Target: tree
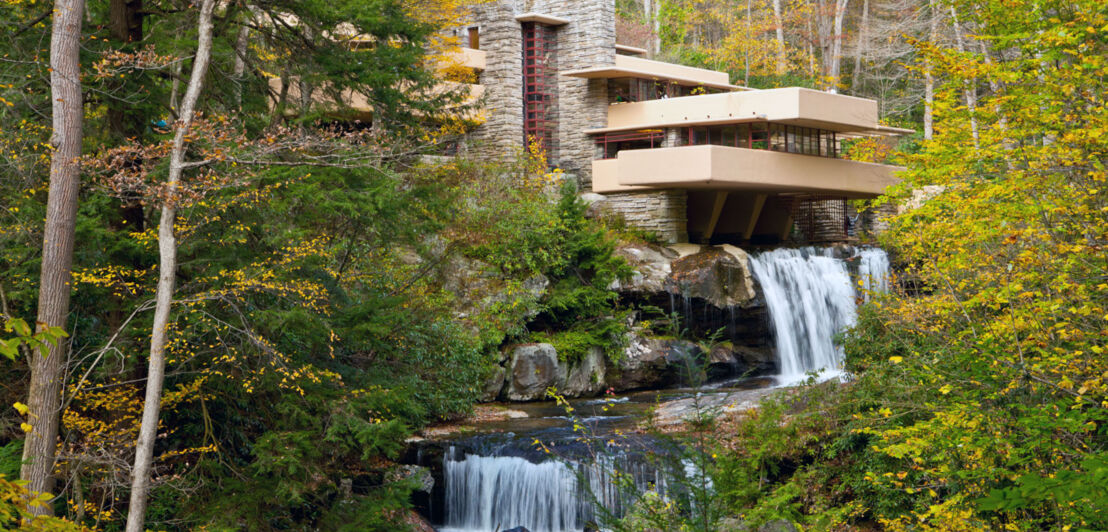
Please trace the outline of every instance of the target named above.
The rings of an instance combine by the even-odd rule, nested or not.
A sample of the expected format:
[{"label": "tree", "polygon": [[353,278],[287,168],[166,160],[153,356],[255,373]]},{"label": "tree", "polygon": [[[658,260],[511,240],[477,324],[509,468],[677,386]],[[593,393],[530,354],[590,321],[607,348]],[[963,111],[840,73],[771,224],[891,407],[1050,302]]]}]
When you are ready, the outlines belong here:
[{"label": "tree", "polygon": [[155,440],[157,433],[165,370],[170,310],[173,302],[177,265],[177,245],[175,235],[176,207],[178,188],[185,165],[185,137],[189,132],[207,73],[212,50],[212,16],[216,0],[203,0],[199,8],[198,41],[191,74],[181,106],[169,158],[169,168],[158,231],[159,271],[158,283],[155,296],[156,304],[150,344],[150,357],[145,396],[132,476],[130,503],[126,527],[127,532],[143,532]]},{"label": "tree", "polygon": [[[84,0],[58,0],[55,4],[50,53],[53,125],[50,185],[44,234],[38,312],[39,328],[65,327],[68,317],[71,292],[71,272],[78,201],[83,113],[79,58],[82,19],[84,12]],[[28,482],[27,488],[30,494],[51,493],[54,489],[54,468],[65,365],[68,351],[65,342],[59,341],[50,348],[46,357],[30,354],[31,378],[28,400],[32,429],[25,442],[21,478]],[[52,506],[44,505],[30,509],[36,513],[52,515]]]}]

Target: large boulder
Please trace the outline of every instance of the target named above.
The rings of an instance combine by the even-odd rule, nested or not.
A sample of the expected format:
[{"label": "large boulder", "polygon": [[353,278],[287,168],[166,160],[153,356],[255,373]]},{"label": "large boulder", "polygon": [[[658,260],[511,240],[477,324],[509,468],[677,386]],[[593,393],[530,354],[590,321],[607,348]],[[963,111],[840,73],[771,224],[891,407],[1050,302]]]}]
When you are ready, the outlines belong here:
[{"label": "large boulder", "polygon": [[607,383],[614,391],[621,391],[665,386],[682,381],[686,376],[689,367],[687,363],[690,357],[695,356],[698,347],[691,342],[677,339],[652,338],[631,334],[622,358],[609,369]]},{"label": "large boulder", "polygon": [[543,399],[548,388],[558,386],[565,382],[566,376],[565,368],[560,363],[555,349],[551,344],[542,343],[516,346],[511,353],[506,394],[507,399],[514,401],[530,401]]},{"label": "large boulder", "polygon": [[757,408],[762,399],[773,392],[774,388],[762,388],[728,393],[702,394],[692,397],[665,402],[658,406],[654,412],[653,422],[655,426],[664,427],[682,424],[696,419],[700,416],[711,416],[736,412],[743,412]]},{"label": "large boulder", "polygon": [[672,272],[666,281],[666,288],[670,293],[682,295],[687,298],[700,298],[721,309],[746,306],[757,297],[754,279],[749,263],[749,257],[744,251],[733,246],[726,245],[715,247],[707,247],[696,253],[677,259],[671,265]]},{"label": "large boulder", "polygon": [[559,388],[560,393],[568,397],[578,397],[595,395],[605,389],[606,365],[606,356],[600,348],[592,348],[579,360],[570,367],[565,381]]},{"label": "large boulder", "polygon": [[634,271],[630,280],[623,282],[617,280],[612,283],[611,289],[622,292],[643,293],[651,293],[664,292],[666,288],[666,283],[672,271],[671,264],[678,257],[678,253],[671,249],[649,244],[625,244],[616,249],[615,254],[627,261]]},{"label": "large boulder", "polygon": [[776,356],[771,348],[767,346],[755,347],[736,345],[730,342],[725,342],[713,346],[707,356],[707,378],[712,379],[742,375],[763,374],[774,371],[777,367]]},{"label": "large boulder", "polygon": [[482,390],[482,394],[480,400],[484,402],[488,402],[495,401],[500,395],[504,388],[507,375],[507,368],[499,365],[493,368],[493,372],[485,382]]}]

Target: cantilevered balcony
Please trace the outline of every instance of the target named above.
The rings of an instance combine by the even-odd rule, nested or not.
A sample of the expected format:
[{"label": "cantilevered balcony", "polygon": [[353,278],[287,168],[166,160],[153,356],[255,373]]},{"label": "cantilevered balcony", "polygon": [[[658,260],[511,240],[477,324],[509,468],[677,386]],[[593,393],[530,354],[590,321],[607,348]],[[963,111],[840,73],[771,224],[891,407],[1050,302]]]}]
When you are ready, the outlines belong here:
[{"label": "cantilevered balcony", "polygon": [[899,167],[808,155],[714,145],[696,145],[664,148],[622,150],[615,159],[593,161],[593,190],[597,192],[623,192],[654,189],[726,190],[783,193],[831,194],[848,197],[867,198],[882,194],[887,187],[898,182],[895,173],[903,169]]},{"label": "cantilevered balcony", "polygon": [[796,87],[788,88],[721,93],[652,100],[630,103],[617,103],[609,106],[606,127],[588,131],[592,134],[639,129],[766,121],[861,135],[897,135],[912,132],[907,130],[883,126],[878,123],[878,105],[872,100]]}]

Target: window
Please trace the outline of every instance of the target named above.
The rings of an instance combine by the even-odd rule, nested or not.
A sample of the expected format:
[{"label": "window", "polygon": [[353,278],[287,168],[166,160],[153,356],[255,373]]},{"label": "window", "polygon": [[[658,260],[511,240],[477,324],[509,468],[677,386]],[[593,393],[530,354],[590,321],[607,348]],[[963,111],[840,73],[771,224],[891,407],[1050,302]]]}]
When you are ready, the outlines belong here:
[{"label": "window", "polygon": [[477,27],[469,27],[468,30],[468,47],[472,49],[479,50],[480,43],[479,28]]},{"label": "window", "polygon": [[645,149],[662,147],[664,139],[664,131],[659,129],[644,130],[625,132],[607,133],[596,137],[597,144],[600,148],[600,159],[615,159],[620,151],[632,149]]}]

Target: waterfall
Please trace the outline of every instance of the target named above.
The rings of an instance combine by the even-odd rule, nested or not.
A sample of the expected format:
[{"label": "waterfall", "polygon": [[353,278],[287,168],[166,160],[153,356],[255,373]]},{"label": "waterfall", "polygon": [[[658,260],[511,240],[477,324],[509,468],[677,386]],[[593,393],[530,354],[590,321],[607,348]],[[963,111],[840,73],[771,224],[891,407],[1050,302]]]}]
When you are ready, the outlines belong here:
[{"label": "waterfall", "polygon": [[[584,463],[564,462],[551,459],[536,464],[517,456],[483,456],[467,453],[461,460],[453,458],[458,452],[452,447],[444,456],[445,508],[445,526],[439,530],[446,532],[487,532],[502,531],[521,526],[532,532],[580,532],[588,522],[594,519],[593,502],[602,505],[613,515],[623,515],[625,497],[614,477],[614,472],[629,475],[638,494],[652,489],[664,494],[666,483],[664,477],[654,468],[640,461],[618,456],[597,456]],[[586,480],[588,491],[579,486],[579,479]]]},{"label": "waterfall", "polygon": [[860,262],[858,273],[865,300],[869,301],[871,294],[888,292],[888,281],[890,273],[890,265],[888,257],[884,250],[877,248],[866,248],[859,251]]},{"label": "waterfall", "polygon": [[843,355],[841,347],[834,345],[834,335],[852,325],[856,320],[855,294],[846,265],[843,261],[835,258],[833,248],[806,248],[802,249],[779,249],[752,256],[750,262],[754,274],[761,286],[774,332],[783,384],[803,380],[808,372],[823,370],[822,378],[839,374],[841,370]]},{"label": "waterfall", "polygon": [[536,465],[520,457],[467,455],[463,460],[445,460],[444,476],[446,489],[446,530],[486,531],[505,530],[522,525],[532,532],[557,532],[582,530],[584,524],[579,522],[580,505],[577,495],[577,479],[575,473],[562,463],[551,460]]}]

